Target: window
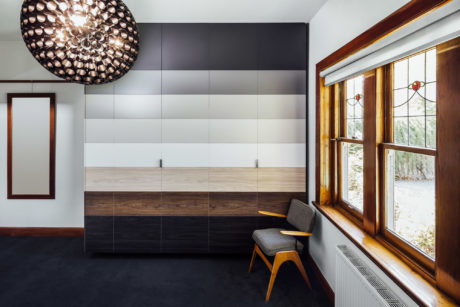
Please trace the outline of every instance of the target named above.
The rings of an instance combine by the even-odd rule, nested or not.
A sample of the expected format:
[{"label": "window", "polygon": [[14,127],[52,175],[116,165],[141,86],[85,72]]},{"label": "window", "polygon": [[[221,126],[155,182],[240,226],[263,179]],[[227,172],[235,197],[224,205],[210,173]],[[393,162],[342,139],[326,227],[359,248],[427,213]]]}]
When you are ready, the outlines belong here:
[{"label": "window", "polygon": [[387,141],[384,145],[385,185],[385,212],[384,235],[391,242],[421,258],[435,259],[435,177],[436,133],[436,49],[432,49],[401,60],[391,64],[393,79],[387,81],[392,83],[392,102],[385,115],[391,118]]},{"label": "window", "polygon": [[341,103],[341,107],[342,113],[340,117],[340,125],[342,128],[340,132],[339,145],[340,166],[339,184],[340,188],[339,199],[342,205],[353,214],[360,219],[363,211],[363,137],[364,95],[363,90],[364,80],[364,76],[361,75],[345,81],[345,98]]}]

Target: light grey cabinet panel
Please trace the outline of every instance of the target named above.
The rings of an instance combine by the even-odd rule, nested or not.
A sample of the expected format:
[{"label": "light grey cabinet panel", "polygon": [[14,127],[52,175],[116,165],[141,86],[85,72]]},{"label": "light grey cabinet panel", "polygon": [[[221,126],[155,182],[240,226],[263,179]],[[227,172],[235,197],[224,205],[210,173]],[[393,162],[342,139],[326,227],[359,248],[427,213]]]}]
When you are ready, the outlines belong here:
[{"label": "light grey cabinet panel", "polygon": [[120,79],[114,82],[114,94],[123,95],[156,95],[161,94],[161,71],[152,71],[132,70]]},{"label": "light grey cabinet panel", "polygon": [[114,116],[114,95],[86,95],[86,119],[112,119]]},{"label": "light grey cabinet panel", "polygon": [[208,120],[192,119],[162,119],[163,143],[208,143],[209,128],[208,124]]},{"label": "light grey cabinet panel", "polygon": [[120,119],[150,119],[161,118],[161,95],[114,95],[115,109],[115,118]]},{"label": "light grey cabinet panel", "polygon": [[258,99],[257,95],[210,95],[210,118],[215,119],[257,119],[257,101]]},{"label": "light grey cabinet panel", "polygon": [[253,94],[257,94],[258,90],[257,91],[258,84],[257,86],[258,72],[256,71],[210,71],[210,94]]},{"label": "light grey cabinet panel", "polygon": [[96,85],[86,85],[85,88],[85,94],[95,94],[102,95],[106,94],[106,95],[110,94],[114,94],[114,83],[106,83],[108,84]]},{"label": "light grey cabinet panel", "polygon": [[306,72],[302,70],[296,70],[292,71],[259,71],[259,94],[263,95],[296,94],[306,94]]},{"label": "light grey cabinet panel", "polygon": [[162,71],[162,92],[164,95],[171,94],[195,95],[198,94],[209,94],[209,71]]},{"label": "light grey cabinet panel", "polygon": [[258,98],[258,119],[301,119],[305,118],[306,112],[306,95],[260,95]]},{"label": "light grey cabinet panel", "polygon": [[208,113],[209,105],[209,95],[162,95],[162,110],[163,118],[168,119],[207,119],[209,112]]},{"label": "light grey cabinet panel", "polygon": [[113,119],[86,119],[86,134],[85,143],[113,143],[115,139],[114,138],[115,128]]},{"label": "light grey cabinet panel", "polygon": [[255,119],[244,120],[240,119],[222,119],[218,120],[212,119],[210,121],[210,128],[209,132],[210,138],[210,143],[257,143],[257,120]]},{"label": "light grey cabinet panel", "polygon": [[262,119],[258,121],[258,143],[305,143],[306,133],[306,124],[304,119]]},{"label": "light grey cabinet panel", "polygon": [[114,119],[115,143],[161,143],[161,119]]}]

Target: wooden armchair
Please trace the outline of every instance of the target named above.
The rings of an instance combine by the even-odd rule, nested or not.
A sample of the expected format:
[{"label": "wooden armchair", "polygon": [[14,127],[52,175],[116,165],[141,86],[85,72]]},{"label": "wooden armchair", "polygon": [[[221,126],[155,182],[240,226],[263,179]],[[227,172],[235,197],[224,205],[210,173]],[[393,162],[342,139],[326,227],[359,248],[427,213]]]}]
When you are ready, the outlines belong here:
[{"label": "wooden armchair", "polygon": [[[264,211],[258,211],[260,214],[287,219],[287,222],[300,231],[291,231],[278,228],[274,228],[255,230],[252,236],[255,242],[254,248],[249,268],[249,273],[251,273],[256,255],[259,255],[271,272],[271,275],[265,300],[268,302],[270,297],[275,280],[279,269],[282,264],[288,260],[294,262],[305,281],[309,289],[311,289],[311,285],[303,265],[300,259],[298,252],[303,250],[303,244],[295,237],[301,237],[312,236],[311,231],[314,223],[315,211],[312,207],[298,200],[292,199],[287,216],[286,215]],[[275,256],[273,266],[265,255],[270,256]]]}]

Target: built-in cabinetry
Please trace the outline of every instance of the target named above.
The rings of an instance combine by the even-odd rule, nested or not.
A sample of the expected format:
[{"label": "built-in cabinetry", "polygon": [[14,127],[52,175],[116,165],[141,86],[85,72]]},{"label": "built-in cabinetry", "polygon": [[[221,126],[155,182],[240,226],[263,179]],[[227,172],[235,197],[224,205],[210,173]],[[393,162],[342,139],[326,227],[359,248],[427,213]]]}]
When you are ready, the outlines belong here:
[{"label": "built-in cabinetry", "polygon": [[85,195],[85,243],[87,251],[118,252],[250,252],[251,232],[266,223],[267,219],[257,218],[257,210],[269,207],[273,211],[286,212],[290,197],[305,199],[306,133],[306,52],[307,29],[305,24],[140,24],[141,44],[140,55],[133,70],[120,80],[106,85],[86,87]]}]

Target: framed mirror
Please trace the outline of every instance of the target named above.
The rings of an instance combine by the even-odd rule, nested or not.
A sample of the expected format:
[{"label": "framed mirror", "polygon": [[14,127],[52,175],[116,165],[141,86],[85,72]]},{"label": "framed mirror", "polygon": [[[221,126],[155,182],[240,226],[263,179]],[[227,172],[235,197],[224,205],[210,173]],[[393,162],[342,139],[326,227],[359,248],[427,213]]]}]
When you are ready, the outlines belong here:
[{"label": "framed mirror", "polygon": [[8,168],[7,173],[8,199],[55,199],[55,93],[9,93],[7,99],[8,140],[7,144]]}]

